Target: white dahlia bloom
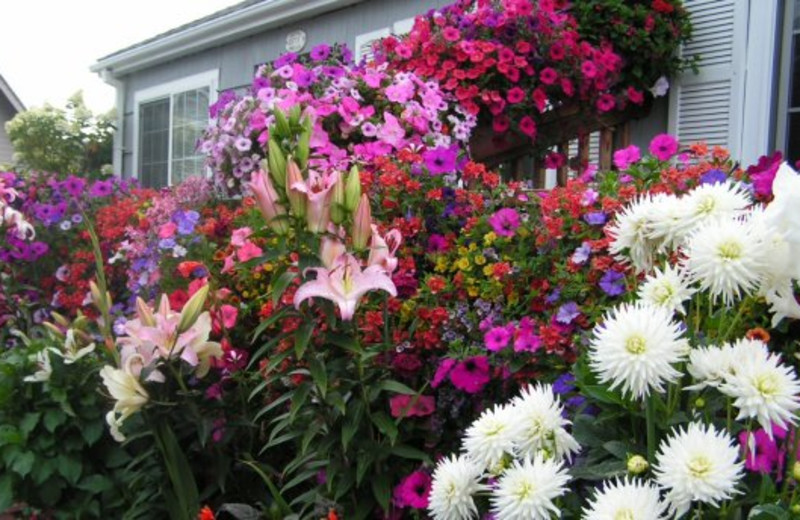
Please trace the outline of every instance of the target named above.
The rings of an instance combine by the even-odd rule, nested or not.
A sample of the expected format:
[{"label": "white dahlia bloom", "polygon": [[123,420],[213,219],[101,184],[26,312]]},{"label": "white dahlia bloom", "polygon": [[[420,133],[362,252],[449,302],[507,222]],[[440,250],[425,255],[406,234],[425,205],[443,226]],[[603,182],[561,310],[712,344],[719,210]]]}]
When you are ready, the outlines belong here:
[{"label": "white dahlia bloom", "polygon": [[628,205],[616,214],[614,223],[607,229],[612,239],[609,250],[618,261],[630,263],[640,272],[649,270],[653,264],[655,254],[658,247],[658,242],[649,238],[651,232],[650,225],[653,202],[651,196],[642,196]]},{"label": "white dahlia bloom", "polygon": [[633,397],[644,398],[652,390],[664,392],[664,383],[674,382],[682,374],[672,366],[686,359],[689,348],[688,342],[683,338],[680,325],[672,320],[672,312],[662,307],[656,307],[646,303],[638,302],[634,304],[622,304],[605,315],[603,322],[594,327],[589,354],[590,366],[599,377],[601,383],[611,383],[611,389],[621,387],[623,394],[630,393]]},{"label": "white dahlia bloom", "polygon": [[482,473],[482,468],[468,457],[451,457],[440,462],[434,471],[429,499],[428,511],[435,520],[461,520],[477,518],[479,514],[473,498],[475,494],[485,489],[480,480]]},{"label": "white dahlia bloom", "polygon": [[682,197],[685,205],[685,218],[693,227],[708,221],[733,218],[742,214],[752,202],[748,193],[740,183],[729,181],[728,182],[700,185]]},{"label": "white dahlia bloom", "polygon": [[[794,425],[798,423],[796,413],[800,406],[800,383],[794,370],[781,362],[779,354],[770,353],[765,356],[738,357],[735,372],[727,376],[724,384],[720,386],[720,391],[734,399],[733,405],[740,411],[736,419],[755,418],[772,438],[772,423],[788,430],[788,424]],[[748,340],[752,343],[762,343],[754,340]]]},{"label": "white dahlia bloom", "polygon": [[773,314],[772,322],[772,326],[775,327],[785,318],[800,319],[800,304],[795,298],[793,285],[788,285],[790,286],[768,293],[765,298],[770,305],[770,310]]},{"label": "white dahlia bloom", "polygon": [[727,343],[720,346],[699,347],[692,350],[689,355],[689,362],[686,369],[696,382],[693,386],[686,386],[686,390],[697,390],[707,387],[719,388],[731,376],[735,375],[737,368],[743,359],[765,360],[769,354],[766,344],[757,340],[741,339],[732,344]]},{"label": "white dahlia bloom", "polygon": [[701,225],[689,239],[685,250],[686,256],[685,267],[691,279],[697,282],[702,290],[708,290],[715,301],[720,298],[727,307],[744,294],[753,294],[759,286],[764,272],[765,262],[762,236],[758,235],[755,227],[745,220],[736,219],[711,220]]},{"label": "white dahlia bloom", "polygon": [[553,501],[567,492],[566,484],[571,480],[562,463],[551,459],[545,459],[540,453],[532,460],[528,458],[522,462],[517,461],[500,476],[490,499],[492,513],[496,520],[549,520],[554,514],[559,515],[560,511]]},{"label": "white dahlia bloom", "polygon": [[763,206],[758,206],[753,209],[748,217],[756,236],[761,238],[763,265],[758,294],[764,296],[772,294],[778,291],[785,291],[786,287],[791,287],[794,274],[796,261],[793,262],[791,246],[785,238],[786,233],[774,224],[769,218]]},{"label": "white dahlia bloom", "polygon": [[688,283],[685,276],[678,268],[667,265],[663,271],[656,267],[654,274],[647,275],[646,280],[641,284],[637,294],[640,300],[681,314],[686,314],[683,302],[689,299],[695,291]]},{"label": "white dahlia bloom", "polygon": [[743,474],[743,464],[739,459],[739,447],[728,433],[697,423],[692,423],[684,430],[678,429],[660,445],[654,470],[658,484],[667,491],[666,500],[669,504],[670,512],[679,517],[688,511],[692,502],[702,502],[717,508],[721,501],[729,500],[737,491],[736,487]]},{"label": "white dahlia bloom", "polygon": [[680,246],[694,227],[694,222],[687,218],[688,211],[686,200],[671,194],[657,194],[652,198],[652,203],[648,208],[647,220],[648,224],[648,233],[647,237],[656,243],[658,248],[662,252],[668,252]]},{"label": "white dahlia bloom", "polygon": [[480,417],[471,424],[464,436],[462,448],[466,455],[490,473],[495,473],[499,472],[501,462],[506,454],[511,455],[514,451],[514,444],[517,428],[513,413],[509,406],[498,406],[485,410]]},{"label": "white dahlia bloom", "polygon": [[[765,208],[765,216],[770,223],[784,234],[784,238],[789,244],[791,258],[800,258],[800,175],[784,162],[779,168],[773,183],[774,200]],[[800,262],[794,262],[792,276],[795,280],[800,279]]]},{"label": "white dahlia bloom", "polygon": [[559,399],[555,396],[551,385],[537,385],[528,385],[511,404],[511,412],[515,427],[515,454],[521,458],[533,458],[537,453],[541,453],[547,458],[554,458],[558,461],[569,458],[580,450],[580,446],[566,428],[571,422],[563,417],[563,408]]},{"label": "white dahlia bloom", "polygon": [[650,482],[646,483],[638,479],[626,480],[605,481],[602,491],[598,490],[594,497],[587,506],[583,508],[581,519],[586,520],[667,520],[667,504],[661,501],[659,488]]}]

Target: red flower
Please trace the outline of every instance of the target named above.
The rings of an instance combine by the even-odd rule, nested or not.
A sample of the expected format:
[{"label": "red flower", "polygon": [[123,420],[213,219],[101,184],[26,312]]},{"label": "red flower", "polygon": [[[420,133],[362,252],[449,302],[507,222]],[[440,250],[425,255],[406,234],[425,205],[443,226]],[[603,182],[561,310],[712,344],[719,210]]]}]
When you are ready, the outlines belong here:
[{"label": "red flower", "polygon": [[675,11],[675,7],[666,0],[654,0],[652,6],[655,11],[665,14],[669,14]]},{"label": "red flower", "polygon": [[519,123],[520,132],[521,131],[533,140],[536,136],[537,130],[536,124],[532,118],[528,116],[524,116]]},{"label": "red flower", "polygon": [[540,79],[543,83],[547,85],[553,85],[558,78],[558,73],[554,69],[550,67],[546,67],[541,71],[539,75]]},{"label": "red flower", "polygon": [[526,95],[524,90],[518,87],[512,87],[507,93],[507,98],[508,102],[512,104],[516,104],[521,102],[525,99]]},{"label": "red flower", "polygon": [[200,511],[197,518],[199,520],[215,520],[215,516],[212,510],[207,506],[204,506]]}]

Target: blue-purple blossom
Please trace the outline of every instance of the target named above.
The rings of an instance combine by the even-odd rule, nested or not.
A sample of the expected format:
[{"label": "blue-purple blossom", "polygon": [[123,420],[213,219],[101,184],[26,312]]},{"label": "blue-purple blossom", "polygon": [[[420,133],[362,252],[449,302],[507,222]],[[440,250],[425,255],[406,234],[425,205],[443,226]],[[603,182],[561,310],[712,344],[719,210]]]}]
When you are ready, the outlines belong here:
[{"label": "blue-purple blossom", "polygon": [[556,288],[545,298],[545,302],[549,304],[553,304],[559,300],[560,296],[560,289]]},{"label": "blue-purple blossom", "polygon": [[713,169],[708,171],[700,177],[700,184],[712,184],[724,183],[727,179],[727,175],[722,171],[718,169]]},{"label": "blue-purple blossom", "polygon": [[623,274],[613,270],[608,270],[601,279],[599,283],[600,288],[609,296],[619,296],[625,292],[625,278]]},{"label": "blue-purple blossom", "polygon": [[557,322],[567,325],[571,324],[572,321],[580,315],[580,311],[578,306],[576,302],[570,301],[560,306],[558,310],[555,318]]},{"label": "blue-purple blossom", "polygon": [[195,227],[200,218],[199,213],[193,210],[187,211],[178,211],[173,214],[172,219],[177,226],[177,230],[180,235],[188,235],[194,232]]},{"label": "blue-purple blossom", "polygon": [[589,212],[584,215],[584,219],[587,224],[597,226],[604,225],[607,219],[606,214],[600,210],[596,212]]},{"label": "blue-purple blossom", "polygon": [[581,265],[588,261],[591,254],[591,245],[587,242],[583,242],[582,245],[577,248],[572,255],[571,260],[574,264]]},{"label": "blue-purple blossom", "polygon": [[575,376],[571,373],[565,373],[557,378],[552,387],[554,393],[560,395],[568,393],[575,389],[574,380],[575,382]]}]

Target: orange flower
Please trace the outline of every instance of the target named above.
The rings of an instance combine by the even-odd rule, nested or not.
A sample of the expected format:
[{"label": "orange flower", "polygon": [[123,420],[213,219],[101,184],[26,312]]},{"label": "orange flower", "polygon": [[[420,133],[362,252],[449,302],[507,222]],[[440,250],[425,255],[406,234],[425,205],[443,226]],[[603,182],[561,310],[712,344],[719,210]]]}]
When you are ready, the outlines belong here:
[{"label": "orange flower", "polygon": [[767,344],[770,341],[771,337],[768,331],[760,327],[756,327],[747,331],[745,335],[747,339],[754,340],[759,340]]}]

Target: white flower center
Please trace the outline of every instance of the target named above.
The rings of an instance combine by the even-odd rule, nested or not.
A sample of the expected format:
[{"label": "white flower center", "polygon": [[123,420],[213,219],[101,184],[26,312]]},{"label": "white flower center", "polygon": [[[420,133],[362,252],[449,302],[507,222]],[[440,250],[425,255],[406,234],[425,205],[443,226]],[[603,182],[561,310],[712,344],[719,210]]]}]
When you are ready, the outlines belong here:
[{"label": "white flower center", "polygon": [[519,501],[523,501],[528,499],[532,495],[534,491],[534,487],[532,483],[528,481],[520,482],[513,494]]},{"label": "white flower center", "polygon": [[654,301],[660,305],[664,305],[670,301],[675,293],[675,291],[673,287],[667,283],[663,283],[655,288],[654,293]]},{"label": "white flower center", "polygon": [[634,520],[635,517],[631,509],[625,508],[626,509],[621,509],[617,511],[614,517],[614,520]]},{"label": "white flower center", "polygon": [[639,355],[643,354],[646,350],[646,340],[641,334],[636,334],[628,338],[625,343],[625,348],[630,354]]},{"label": "white flower center", "polygon": [[711,461],[705,455],[698,455],[691,459],[688,464],[688,469],[691,476],[698,479],[705,480],[705,479],[711,471],[712,467]]},{"label": "white flower center", "polygon": [[762,374],[757,376],[754,382],[754,386],[761,395],[765,397],[773,397],[778,391],[778,382],[769,374]]},{"label": "white flower center", "polygon": [[703,214],[707,215],[712,213],[717,205],[714,196],[708,195],[701,200],[697,206],[697,210],[698,214]]},{"label": "white flower center", "polygon": [[484,432],[487,437],[493,437],[498,435],[503,432],[505,428],[505,424],[501,422],[495,422],[488,425]]},{"label": "white flower center", "polygon": [[720,243],[717,249],[719,257],[724,260],[728,260],[730,261],[740,259],[742,256],[742,249],[741,243],[731,240]]}]

